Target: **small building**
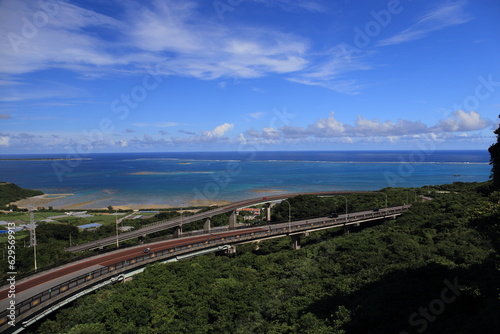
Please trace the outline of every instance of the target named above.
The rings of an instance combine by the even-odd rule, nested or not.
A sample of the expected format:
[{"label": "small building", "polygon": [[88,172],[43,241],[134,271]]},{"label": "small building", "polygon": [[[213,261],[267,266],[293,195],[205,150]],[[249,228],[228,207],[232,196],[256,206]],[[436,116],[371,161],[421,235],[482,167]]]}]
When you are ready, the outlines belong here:
[{"label": "small building", "polygon": [[40,222],[45,222],[47,223],[56,222],[58,221],[48,218],[44,219],[38,221]]},{"label": "small building", "polygon": [[238,209],[236,210],[236,214],[240,214],[242,212],[247,212],[253,214],[255,216],[260,215],[261,213],[261,209],[257,208],[244,208],[242,209]]},{"label": "small building", "polygon": [[96,223],[88,223],[90,224],[86,224],[77,226],[80,230],[94,230],[102,226],[102,224]]},{"label": "small building", "polygon": [[66,212],[64,213],[68,216],[73,216],[78,218],[82,218],[93,217],[93,215],[92,214],[88,214],[87,211],[83,211],[79,212]]}]

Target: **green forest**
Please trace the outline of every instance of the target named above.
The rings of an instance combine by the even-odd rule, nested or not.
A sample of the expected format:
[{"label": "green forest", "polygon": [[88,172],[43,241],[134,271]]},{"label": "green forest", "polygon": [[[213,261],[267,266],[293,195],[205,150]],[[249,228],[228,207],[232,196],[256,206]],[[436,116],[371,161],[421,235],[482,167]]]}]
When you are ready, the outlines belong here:
[{"label": "green forest", "polygon": [[5,208],[9,203],[13,202],[29,197],[33,196],[42,195],[43,192],[36,190],[24,189],[15,184],[6,182],[0,182],[0,207]]},{"label": "green forest", "polygon": [[[255,244],[240,245],[235,255],[213,254],[175,263],[152,265],[131,281],[106,287],[78,300],[29,329],[28,333],[132,333],[310,333],[496,333],[500,322],[499,275],[500,192],[491,190],[491,183],[462,183],[420,188],[418,192],[434,198],[428,202],[417,201],[407,213],[396,219],[345,234],[336,229],[313,233],[303,240],[302,250],[291,250],[288,238],[276,239]],[[315,197],[289,199],[296,206],[314,207],[327,200]],[[384,189],[390,201],[407,201],[401,189]],[[288,205],[275,207],[275,216],[281,215],[288,218]],[[383,196],[377,196],[374,203],[366,200],[365,206],[383,205]],[[336,197],[337,210],[341,213],[346,201]]]}]

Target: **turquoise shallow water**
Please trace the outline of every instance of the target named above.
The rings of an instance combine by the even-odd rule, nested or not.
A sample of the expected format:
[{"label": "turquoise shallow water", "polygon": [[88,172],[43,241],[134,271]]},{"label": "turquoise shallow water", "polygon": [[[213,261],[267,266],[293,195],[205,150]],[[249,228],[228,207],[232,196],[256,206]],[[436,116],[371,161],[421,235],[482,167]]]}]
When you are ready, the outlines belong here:
[{"label": "turquoise shallow water", "polygon": [[65,159],[67,155],[0,155],[0,181],[14,182],[25,188],[39,189],[47,193],[71,193],[75,195],[55,200],[49,205],[60,207],[85,202],[80,208],[89,208],[124,205],[163,205],[186,206],[202,202],[233,201],[279,193],[342,190],[375,190],[386,187],[419,187],[423,185],[452,183],[456,181],[467,182],[487,180],[490,174],[489,157],[487,151],[440,151],[426,152],[404,151],[363,151],[345,152],[257,152],[147,153],[93,154],[85,156],[83,160],[50,160],[55,159]]}]

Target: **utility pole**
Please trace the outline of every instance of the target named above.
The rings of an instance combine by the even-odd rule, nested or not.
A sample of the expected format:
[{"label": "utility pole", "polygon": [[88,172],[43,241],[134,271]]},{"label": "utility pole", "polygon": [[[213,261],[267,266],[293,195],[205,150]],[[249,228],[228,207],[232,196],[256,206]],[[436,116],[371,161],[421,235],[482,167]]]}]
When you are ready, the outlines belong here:
[{"label": "utility pole", "polygon": [[289,208],[288,220],[289,226],[289,233],[291,233],[291,206],[289,202],[287,201],[289,200],[283,200],[283,202],[286,202],[288,204]]},{"label": "utility pole", "polygon": [[30,216],[30,247],[33,247],[34,253],[34,269],[36,272],[37,268],[37,262],[36,243],[37,245],[36,238],[36,224],[35,226],[33,207],[32,205],[29,205],[28,208]]},{"label": "utility pole", "polygon": [[347,222],[348,219],[348,204],[347,197],[342,195],[337,195],[344,198],[345,200],[345,216]]},{"label": "utility pole", "polygon": [[116,247],[119,248],[118,230],[117,212],[116,210],[115,212],[115,219],[116,235]]},{"label": "utility pole", "polygon": [[386,193],[382,192],[377,192],[385,196],[385,211],[384,215],[388,214],[387,213],[388,203],[388,197]]}]

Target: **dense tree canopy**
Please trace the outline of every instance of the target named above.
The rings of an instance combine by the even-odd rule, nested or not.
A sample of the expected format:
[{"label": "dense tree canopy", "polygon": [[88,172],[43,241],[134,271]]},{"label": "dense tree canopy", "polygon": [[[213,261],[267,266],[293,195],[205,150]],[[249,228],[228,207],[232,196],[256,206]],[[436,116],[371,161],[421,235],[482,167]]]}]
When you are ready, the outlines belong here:
[{"label": "dense tree canopy", "polygon": [[[455,184],[439,188],[448,191],[436,194],[434,200],[416,204],[407,214],[383,224],[345,235],[335,231],[316,232],[303,240],[303,248],[298,251],[291,250],[287,238],[261,242],[257,250],[254,245],[238,245],[238,253],[230,256],[214,254],[176,263],[152,265],[130,282],[114,285],[80,299],[72,306],[52,315],[37,327],[29,329],[33,333],[202,333],[390,333],[497,333],[500,308],[498,294],[500,288],[498,240],[500,205],[481,190],[484,184]],[[306,207],[307,199],[299,198],[293,205]],[[314,206],[318,198],[309,198]]]},{"label": "dense tree canopy", "polygon": [[0,182],[0,207],[4,208],[7,204],[29,197],[33,196],[42,195],[43,192],[36,190],[24,189],[12,183]]},{"label": "dense tree canopy", "polygon": [[[489,149],[490,157],[490,163],[492,166],[492,170],[491,177],[493,181],[493,186],[494,190],[500,190],[500,125],[494,132],[497,136],[497,142],[491,145]],[[500,119],[500,114],[499,117]]]}]

